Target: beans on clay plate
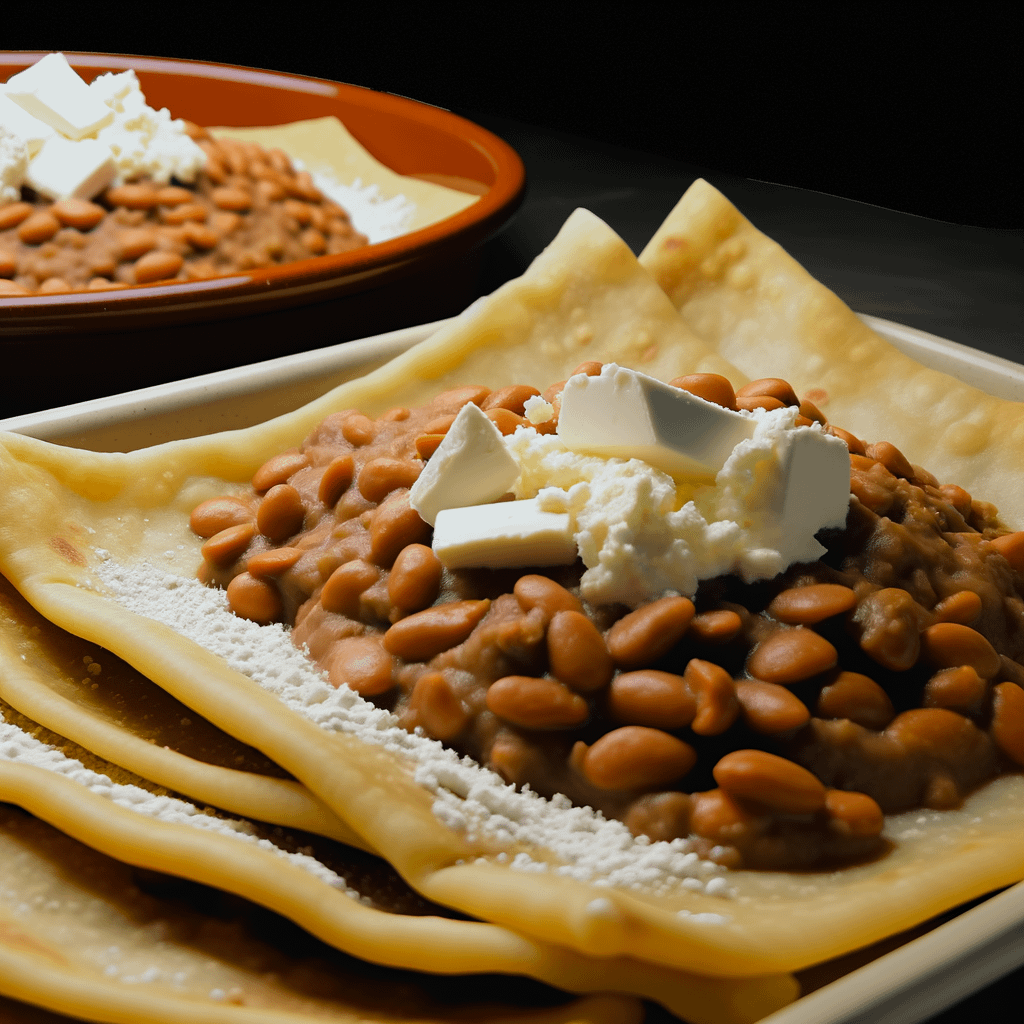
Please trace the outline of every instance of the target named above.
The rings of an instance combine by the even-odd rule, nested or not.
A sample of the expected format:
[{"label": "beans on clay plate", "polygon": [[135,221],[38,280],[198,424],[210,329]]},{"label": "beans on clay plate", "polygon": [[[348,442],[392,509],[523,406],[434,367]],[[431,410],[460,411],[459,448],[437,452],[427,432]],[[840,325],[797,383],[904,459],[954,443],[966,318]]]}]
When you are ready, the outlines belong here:
[{"label": "beans on clay plate", "polygon": [[[274,457],[256,473],[249,493],[212,499],[194,509],[191,527],[204,538],[202,579],[225,588],[233,611],[258,622],[284,621],[335,685],[346,685],[397,714],[405,729],[421,730],[496,771],[511,783],[592,806],[656,841],[688,836],[700,854],[730,867],[807,868],[854,862],[884,853],[884,815],[915,808],[951,809],[993,776],[1024,768],[1024,533],[1006,532],[992,506],[910,464],[891,443],[866,444],[803,403],[797,423],[817,421],[850,451],[850,505],[845,527],[818,533],[826,554],[754,583],[726,574],[702,581],[691,597],[668,593],[634,606],[587,603],[580,590],[583,565],[446,569],[431,548],[432,530],[410,503],[410,491],[463,406],[474,402],[505,436],[530,427],[525,405],[538,391],[525,387],[463,387],[438,395],[427,407],[393,409],[374,420],[353,409],[331,415],[296,449]],[[674,380],[675,385],[728,408],[775,409],[801,404],[784,380],[756,381],[737,394],[709,374]],[[563,382],[544,393],[555,414],[537,429],[555,431]]]}]

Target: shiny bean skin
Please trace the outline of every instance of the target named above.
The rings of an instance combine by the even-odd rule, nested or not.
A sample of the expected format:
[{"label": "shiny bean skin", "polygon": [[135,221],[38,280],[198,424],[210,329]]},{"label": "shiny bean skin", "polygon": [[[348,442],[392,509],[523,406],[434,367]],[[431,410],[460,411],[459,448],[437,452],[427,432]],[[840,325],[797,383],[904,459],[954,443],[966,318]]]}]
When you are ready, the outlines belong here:
[{"label": "shiny bean skin", "polygon": [[[207,209],[202,203],[187,203],[165,211],[161,214],[161,220],[164,224],[173,225],[201,225],[207,218]],[[215,234],[213,245],[218,240]]]},{"label": "shiny bean skin", "polygon": [[155,197],[158,205],[165,206],[174,207],[189,203],[193,200],[194,196],[189,189],[177,186],[168,185],[161,187],[156,190]]},{"label": "shiny bean skin", "polygon": [[229,527],[253,521],[254,514],[248,505],[237,499],[229,496],[221,496],[204,501],[192,511],[190,518],[190,529],[200,537],[209,538]]},{"label": "shiny bean skin", "polygon": [[496,409],[505,409],[519,416],[524,416],[525,403],[530,397],[539,396],[539,390],[529,385],[512,385],[494,391],[481,403],[481,409],[486,412]]},{"label": "shiny bean skin", "polygon": [[991,734],[998,748],[1017,765],[1024,767],[1024,689],[1012,682],[1002,682],[993,689],[993,714],[991,728]]},{"label": "shiny bean skin", "polygon": [[14,202],[8,204],[0,205],[0,230],[6,230],[21,224],[32,214],[34,209],[31,204],[23,202]]},{"label": "shiny bean skin", "polygon": [[243,522],[236,525],[225,528],[208,539],[201,547],[201,552],[204,558],[213,565],[228,565],[237,559],[248,547],[256,532],[255,525],[251,522]]},{"label": "shiny bean skin", "polygon": [[616,664],[623,669],[639,668],[656,660],[668,652],[685,633],[695,613],[693,602],[683,597],[665,597],[630,612],[612,626],[607,635],[607,646]]},{"label": "shiny bean skin", "polygon": [[751,411],[758,409],[768,411],[784,408],[786,403],[770,395],[757,395],[741,396],[737,395],[736,404],[738,410]]},{"label": "shiny bean skin", "polygon": [[403,612],[417,612],[430,606],[437,597],[442,577],[442,565],[430,547],[423,544],[410,544],[401,551],[395,561],[389,576],[387,585],[389,597],[396,608]]},{"label": "shiny bean skin", "polygon": [[40,210],[33,213],[19,224],[17,231],[18,238],[25,244],[38,245],[47,241],[55,235],[61,226],[60,221],[48,211]]},{"label": "shiny bean skin", "polygon": [[732,796],[750,800],[784,813],[807,814],[824,809],[826,793],[824,785],[808,770],[788,759],[759,750],[739,750],[728,753],[718,761],[713,770],[713,776],[720,787]]},{"label": "shiny bean skin", "polygon": [[734,796],[722,789],[716,789],[691,795],[690,828],[695,833],[724,845],[730,845],[742,834],[755,830],[760,821],[765,821],[764,816],[738,801]]},{"label": "shiny bean skin", "polygon": [[866,449],[866,455],[880,463],[893,475],[905,479],[913,479],[914,474],[913,467],[900,450],[890,443],[882,441],[869,445]]},{"label": "shiny bean skin", "polygon": [[417,680],[410,697],[410,706],[416,715],[418,722],[429,736],[442,741],[451,741],[469,724],[470,716],[444,676],[439,672],[428,672]]},{"label": "shiny bean skin", "polygon": [[1010,564],[1018,572],[1024,572],[1024,530],[992,539],[990,543]]},{"label": "shiny bean skin", "polygon": [[746,398],[764,396],[769,396],[778,400],[782,405],[791,406],[799,406],[800,402],[791,384],[783,379],[769,377],[752,381],[735,390],[737,398]]},{"label": "shiny bean skin", "polygon": [[686,837],[690,831],[691,799],[688,794],[670,791],[642,796],[631,804],[624,818],[624,822],[634,836],[645,835],[655,842],[663,841],[668,842],[676,838]]},{"label": "shiny bean skin", "polygon": [[155,229],[144,227],[127,229],[119,233],[118,238],[121,254],[124,259],[131,260],[137,259],[154,249],[158,243],[158,239]]},{"label": "shiny bean skin", "polygon": [[999,655],[983,635],[970,627],[957,623],[944,622],[933,624],[921,633],[921,656],[930,664],[938,668],[971,665],[983,678],[991,678],[997,674],[1001,666]]},{"label": "shiny bean skin", "polygon": [[378,428],[372,419],[360,413],[353,413],[346,418],[342,426],[342,436],[357,448],[370,443],[376,436]]},{"label": "shiny bean skin", "polygon": [[738,716],[740,708],[733,679],[724,668],[711,662],[694,658],[689,661],[684,672],[684,681],[697,701],[697,713],[691,725],[692,730],[699,735],[719,735],[731,726]]},{"label": "shiny bean skin", "polygon": [[760,734],[769,735],[785,732],[801,727],[810,720],[810,711],[792,692],[777,684],[753,681],[741,681],[734,684],[743,719],[752,730]]},{"label": "shiny bean skin", "polygon": [[82,199],[70,198],[53,203],[49,210],[62,224],[82,230],[88,230],[94,227],[102,220],[106,213],[102,206]]},{"label": "shiny bean skin", "polygon": [[799,410],[801,415],[811,421],[816,422],[824,426],[828,425],[827,419],[818,407],[811,401],[805,397],[799,404]]},{"label": "shiny bean skin", "polygon": [[12,281],[5,279],[0,279],[0,295],[12,295],[16,296],[21,295],[31,294],[30,290],[24,286]]},{"label": "shiny bean skin", "polygon": [[865,456],[866,448],[865,443],[851,433],[834,425],[830,425],[828,432],[844,441],[851,455]]},{"label": "shiny bean skin", "polygon": [[703,399],[731,410],[736,410],[736,394],[730,381],[722,375],[711,373],[696,373],[675,378],[668,382],[672,386],[682,389]]},{"label": "shiny bean skin", "polygon": [[578,365],[569,376],[575,376],[581,374],[588,376],[599,376],[603,368],[603,363],[596,360],[587,360]]},{"label": "shiny bean skin", "polygon": [[977,747],[978,741],[985,738],[969,719],[951,710],[939,708],[914,708],[899,714],[885,730],[885,735],[897,741],[909,751],[928,755],[946,763],[953,763]]},{"label": "shiny bean skin", "polygon": [[220,236],[210,228],[193,220],[184,225],[186,239],[193,248],[201,250],[209,250],[215,248],[220,240]]},{"label": "shiny bean skin", "polygon": [[864,793],[834,789],[827,789],[825,796],[825,810],[829,816],[832,827],[842,835],[858,837],[872,837],[880,834],[884,825],[884,815],[882,809],[874,799]]},{"label": "shiny bean skin", "polygon": [[849,671],[841,671],[820,692],[815,712],[818,717],[826,719],[847,719],[868,729],[881,730],[891,722],[895,714],[891,700],[884,689],[866,675]]},{"label": "shiny bean skin", "polygon": [[857,605],[857,595],[851,588],[835,584],[815,584],[807,586],[787,589],[778,594],[768,606],[767,612],[781,622],[793,625],[812,625],[823,620],[848,611]]},{"label": "shiny bean skin", "polygon": [[251,196],[243,189],[227,186],[223,186],[212,189],[210,198],[217,207],[223,210],[239,213],[247,211],[252,206]]},{"label": "shiny bean skin", "polygon": [[691,621],[687,634],[697,640],[706,643],[726,643],[738,634],[742,626],[742,619],[734,610],[720,609],[697,614]]},{"label": "shiny bean skin", "polygon": [[329,508],[333,508],[352,482],[354,471],[354,462],[351,455],[344,454],[334,458],[325,469],[318,488],[318,500]]},{"label": "shiny bean skin", "polygon": [[371,697],[385,692],[394,686],[392,675],[393,660],[381,645],[379,637],[373,636],[343,638],[336,642],[332,650],[328,671],[329,680],[336,688],[345,685],[365,697]]},{"label": "shiny bean skin", "polygon": [[415,446],[418,456],[424,461],[428,460],[436,451],[444,440],[445,434],[441,433],[425,433],[418,436],[415,442]]},{"label": "shiny bean skin", "polygon": [[495,425],[503,436],[512,435],[518,427],[531,425],[524,417],[504,408],[495,408],[488,411],[486,415]]},{"label": "shiny bean skin", "polygon": [[798,682],[834,667],[838,660],[838,654],[834,646],[812,630],[800,626],[775,633],[757,646],[747,661],[747,671],[756,679],[785,685]]},{"label": "shiny bean skin", "polygon": [[547,634],[547,648],[551,674],[575,691],[586,693],[601,689],[611,681],[614,667],[601,633],[589,618],[580,612],[569,610],[562,610],[555,613],[550,622]]},{"label": "shiny bean skin", "polygon": [[290,451],[274,456],[263,464],[252,477],[252,486],[258,493],[262,493],[277,485],[286,483],[295,473],[309,465],[309,457],[300,451]]},{"label": "shiny bean skin", "polygon": [[417,460],[382,457],[370,460],[363,465],[357,477],[357,485],[360,492],[367,500],[378,503],[394,490],[412,487],[421,472],[423,464]]},{"label": "shiny bean skin", "polygon": [[982,678],[972,666],[965,665],[940,670],[931,677],[925,685],[922,704],[926,707],[938,707],[965,713],[980,710],[982,703],[988,692],[989,682]]},{"label": "shiny bean skin", "polygon": [[257,553],[247,560],[246,569],[251,575],[257,578],[270,577],[278,575],[293,567],[302,555],[302,549],[291,547],[282,547]]},{"label": "shiny bean skin", "polygon": [[527,612],[539,607],[546,617],[551,618],[559,611],[566,610],[583,614],[583,608],[579,600],[563,586],[545,576],[530,574],[518,578],[513,591],[523,611]]},{"label": "shiny bean skin", "polygon": [[57,277],[51,277],[44,280],[39,286],[37,290],[38,294],[54,294],[71,290],[70,286],[64,279]]},{"label": "shiny bean skin", "polygon": [[112,206],[119,206],[134,210],[148,210],[158,205],[157,190],[149,183],[130,183],[106,189],[105,200]]},{"label": "shiny bean skin", "polygon": [[360,596],[380,579],[380,569],[360,559],[353,559],[338,566],[324,584],[320,594],[320,602],[327,612],[345,615],[350,618],[358,618]]},{"label": "shiny bean skin", "polygon": [[582,762],[584,775],[594,785],[602,789],[615,790],[639,790],[668,785],[686,775],[696,763],[697,753],[689,744],[661,730],[639,726],[625,726],[607,733],[594,742],[586,752]]},{"label": "shiny bean skin", "polygon": [[685,727],[692,722],[697,710],[697,702],[682,676],[653,669],[643,669],[632,672],[622,673],[613,679],[608,691],[608,712],[615,721],[623,724],[676,729]]},{"label": "shiny bean skin", "polygon": [[393,494],[375,511],[370,527],[371,546],[370,555],[372,562],[385,568],[390,567],[401,550],[410,544],[427,542],[430,536],[430,528],[410,505],[407,492]]},{"label": "shiny bean skin", "polygon": [[969,625],[980,616],[982,609],[982,600],[974,591],[962,590],[942,600],[935,606],[933,613],[939,622],[952,622]]},{"label": "shiny bean skin", "polygon": [[135,283],[149,283],[175,277],[183,265],[184,261],[181,255],[174,252],[164,251],[150,251],[138,259],[134,268]]},{"label": "shiny bean skin", "polygon": [[229,605],[236,615],[261,624],[266,624],[275,620],[281,615],[283,607],[280,595],[275,585],[264,580],[256,579],[246,572],[234,577],[228,585],[226,593]]},{"label": "shiny bean skin", "polygon": [[557,680],[525,676],[508,676],[497,680],[487,689],[486,702],[489,710],[503,720],[522,728],[546,730],[572,728],[585,722],[589,713],[586,701]]},{"label": "shiny bean skin", "polygon": [[257,510],[256,521],[260,533],[278,544],[298,532],[302,527],[305,514],[305,509],[299,492],[289,484],[278,484],[270,488],[264,496]]},{"label": "shiny bean skin", "polygon": [[463,642],[485,615],[490,605],[490,600],[478,600],[456,601],[432,607],[404,618],[393,624],[384,635],[384,646],[391,653],[409,661],[427,661],[436,655]]}]

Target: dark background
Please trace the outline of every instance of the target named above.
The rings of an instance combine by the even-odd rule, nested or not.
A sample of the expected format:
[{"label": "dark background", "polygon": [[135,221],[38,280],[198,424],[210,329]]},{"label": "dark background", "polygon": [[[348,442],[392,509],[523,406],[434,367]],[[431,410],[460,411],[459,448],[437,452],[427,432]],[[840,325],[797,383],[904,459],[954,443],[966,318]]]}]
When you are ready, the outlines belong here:
[{"label": "dark background", "polygon": [[931,5],[926,15],[881,5],[676,4],[668,15],[648,5],[373,5],[295,4],[293,19],[284,18],[288,6],[203,4],[193,8],[93,5],[73,21],[40,17],[38,7],[5,5],[1,42],[5,49],[92,50],[214,60],[333,79],[409,96],[464,113],[497,116],[669,157],[712,171],[807,188],[954,223],[997,228],[1024,227],[1015,140],[1019,133],[1021,82],[1019,54],[1020,16],[1003,7]]}]

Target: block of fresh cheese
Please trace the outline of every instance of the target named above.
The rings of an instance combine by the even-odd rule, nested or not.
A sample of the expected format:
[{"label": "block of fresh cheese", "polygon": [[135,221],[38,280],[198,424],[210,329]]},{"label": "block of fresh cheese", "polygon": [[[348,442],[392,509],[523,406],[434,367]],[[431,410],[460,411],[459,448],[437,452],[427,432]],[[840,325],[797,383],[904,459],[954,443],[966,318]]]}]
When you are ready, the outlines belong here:
[{"label": "block of fresh cheese", "polygon": [[25,181],[37,192],[54,201],[71,198],[90,199],[104,188],[114,179],[116,168],[110,148],[97,140],[89,139],[74,142],[55,134],[47,140],[39,151],[29,162]]},{"label": "block of fresh cheese", "polygon": [[20,197],[20,188],[27,171],[28,155],[24,140],[0,124],[0,204],[17,201]]},{"label": "block of fresh cheese", "polygon": [[46,139],[55,133],[55,129],[32,115],[6,95],[5,87],[0,85],[0,127],[21,139],[25,146],[30,157],[36,153]]},{"label": "block of fresh cheese", "polygon": [[53,128],[68,139],[78,140],[93,134],[113,119],[113,112],[88,86],[70,66],[62,53],[50,53],[30,67],[8,79],[5,90],[8,97],[30,114]]},{"label": "block of fresh cheese", "polygon": [[507,493],[519,475],[519,466],[507,449],[500,431],[479,407],[470,403],[462,408],[439,446],[429,460],[410,492],[410,503],[427,523],[433,526],[439,512],[444,509],[483,504],[495,501]]},{"label": "block of fresh cheese", "polygon": [[499,568],[572,564],[577,556],[577,547],[569,514],[542,510],[538,498],[440,510],[437,516],[433,538],[433,551],[444,566],[450,569],[474,567]]},{"label": "block of fresh cheese", "polygon": [[712,475],[722,468],[738,442],[751,438],[755,428],[753,419],[703,399],[634,370],[608,362],[597,377],[578,374],[568,379],[562,394],[557,433],[566,447],[579,452],[626,459],[637,458],[673,476]]}]

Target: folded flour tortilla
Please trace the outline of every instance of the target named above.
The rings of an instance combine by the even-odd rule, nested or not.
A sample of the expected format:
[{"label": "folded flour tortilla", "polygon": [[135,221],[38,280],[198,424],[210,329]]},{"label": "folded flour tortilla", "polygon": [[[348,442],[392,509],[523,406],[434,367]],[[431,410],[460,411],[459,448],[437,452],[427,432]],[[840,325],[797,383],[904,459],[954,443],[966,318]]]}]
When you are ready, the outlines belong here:
[{"label": "folded flour tortilla", "polygon": [[199,540],[188,533],[187,515],[198,502],[242,485],[268,456],[297,444],[327,412],[352,406],[373,415],[396,405],[412,405],[455,383],[547,385],[564,377],[584,359],[615,360],[665,379],[687,372],[721,372],[740,384],[745,378],[690,330],[621,240],[591,215],[579,210],[524,276],[478,302],[439,333],[384,367],[291,414],[243,431],[183,441],[123,455],[71,451],[11,434],[0,443],[0,569],[49,620],[113,651],[178,699],[230,734],[242,737],[292,774],[392,864],[409,884],[430,899],[538,939],[600,957],[625,956],[716,977],[749,977],[793,970],[875,941],[1024,875],[1024,851],[1016,839],[1024,825],[1024,778],[1005,777],[974,795],[962,811],[894,816],[888,826],[895,850],[877,862],[831,873],[731,872],[732,899],[685,888],[657,894],[567,876],[550,850],[531,848],[533,862],[551,862],[549,871],[519,871],[492,841],[452,828],[434,814],[434,797],[403,757],[314,723],[192,641],[116,602],[100,578],[103,564],[160,565],[152,573],[192,576],[199,563]]},{"label": "folded flour tortilla", "polygon": [[640,261],[660,283],[691,328],[752,378],[775,376],[788,380],[801,396],[810,398],[831,421],[869,442],[885,440],[897,445],[911,461],[924,466],[944,481],[961,485],[975,497],[995,504],[1010,527],[1024,529],[1024,490],[1021,486],[1021,452],[1024,448],[1024,403],[1001,400],[943,373],[924,367],[870,329],[833,293],[819,283],[776,243],[760,232],[713,186],[699,178],[686,192],[641,253]]}]

